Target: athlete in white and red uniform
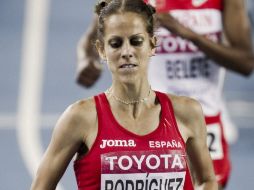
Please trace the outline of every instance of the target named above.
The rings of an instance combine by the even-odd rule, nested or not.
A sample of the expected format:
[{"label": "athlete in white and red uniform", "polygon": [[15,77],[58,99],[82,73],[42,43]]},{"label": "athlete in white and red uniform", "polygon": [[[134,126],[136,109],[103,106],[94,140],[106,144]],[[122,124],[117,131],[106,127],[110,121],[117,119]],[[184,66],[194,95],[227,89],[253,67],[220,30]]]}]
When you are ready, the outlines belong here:
[{"label": "athlete in white and red uniform", "polygon": [[[149,66],[149,78],[152,88],[166,92],[172,92],[179,95],[191,96],[198,100],[202,105],[205,114],[214,116],[220,111],[222,87],[225,73],[225,69],[216,64],[210,59],[190,41],[184,39],[174,34],[170,33],[170,31],[164,28],[160,28],[156,31],[157,41],[158,39],[156,55],[158,56],[153,57]],[[222,36],[222,4],[221,0],[211,0],[207,1],[201,6],[195,6],[191,0],[185,1],[175,0],[173,1],[165,1],[164,12],[169,12],[181,23],[185,26],[190,28],[194,31],[216,42],[221,42]]]}]

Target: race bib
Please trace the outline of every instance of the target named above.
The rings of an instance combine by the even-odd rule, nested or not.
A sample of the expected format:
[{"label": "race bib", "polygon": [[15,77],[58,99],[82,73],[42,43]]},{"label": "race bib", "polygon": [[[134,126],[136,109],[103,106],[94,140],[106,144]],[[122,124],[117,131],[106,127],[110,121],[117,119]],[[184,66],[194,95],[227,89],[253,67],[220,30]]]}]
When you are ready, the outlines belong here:
[{"label": "race bib", "polygon": [[101,181],[101,189],[106,190],[144,190],[142,189],[150,190],[154,189],[175,190],[183,190],[184,186],[186,171],[187,168],[185,158],[186,155],[180,150],[167,150],[163,151],[146,151],[130,152],[126,151],[122,152],[113,152],[101,155],[101,164],[102,168]]},{"label": "race bib", "polygon": [[219,124],[210,124],[208,125],[207,126],[207,144],[212,160],[217,160],[222,159],[224,155],[223,152],[223,148],[221,139],[222,137],[220,126]]}]

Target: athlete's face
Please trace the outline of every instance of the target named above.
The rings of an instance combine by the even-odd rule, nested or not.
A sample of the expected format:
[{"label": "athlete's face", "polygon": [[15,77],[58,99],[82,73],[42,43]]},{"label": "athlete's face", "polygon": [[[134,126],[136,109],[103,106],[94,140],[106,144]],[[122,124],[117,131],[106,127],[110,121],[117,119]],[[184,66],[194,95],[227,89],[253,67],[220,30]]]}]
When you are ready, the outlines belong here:
[{"label": "athlete's face", "polygon": [[97,47],[102,58],[106,60],[109,68],[112,73],[113,79],[121,80],[123,82],[133,82],[139,78],[147,77],[147,68],[149,59],[154,53],[154,49],[151,44],[155,44],[155,39],[150,37],[146,30],[146,25],[143,18],[139,14],[128,12],[124,12],[126,13],[121,13],[112,15],[106,18],[104,24],[105,29],[104,36],[104,45],[100,45],[99,46],[97,42]]}]

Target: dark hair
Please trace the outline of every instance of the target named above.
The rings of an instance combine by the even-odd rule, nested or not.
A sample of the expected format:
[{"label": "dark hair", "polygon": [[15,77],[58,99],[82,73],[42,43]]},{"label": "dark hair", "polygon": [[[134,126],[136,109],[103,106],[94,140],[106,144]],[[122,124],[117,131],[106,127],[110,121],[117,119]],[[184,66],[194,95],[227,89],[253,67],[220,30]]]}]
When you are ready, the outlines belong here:
[{"label": "dark hair", "polygon": [[98,19],[98,24],[97,35],[100,40],[104,39],[103,38],[104,32],[104,22],[105,18],[113,14],[123,12],[131,12],[139,14],[143,17],[145,22],[146,22],[146,28],[149,35],[152,36],[154,35],[154,19],[153,15],[156,13],[155,8],[148,4],[147,4],[142,0],[102,0],[96,5],[95,9],[95,13],[96,12],[99,18]]}]

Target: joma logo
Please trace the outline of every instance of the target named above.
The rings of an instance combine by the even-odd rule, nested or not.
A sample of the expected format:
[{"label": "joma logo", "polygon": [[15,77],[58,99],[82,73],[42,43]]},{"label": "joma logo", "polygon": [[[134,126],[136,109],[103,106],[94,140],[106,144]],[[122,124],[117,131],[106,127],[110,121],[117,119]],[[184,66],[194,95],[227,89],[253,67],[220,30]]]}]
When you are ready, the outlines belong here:
[{"label": "joma logo", "polygon": [[100,143],[100,148],[103,149],[107,147],[136,147],[136,144],[134,140],[102,140],[101,145]]}]

